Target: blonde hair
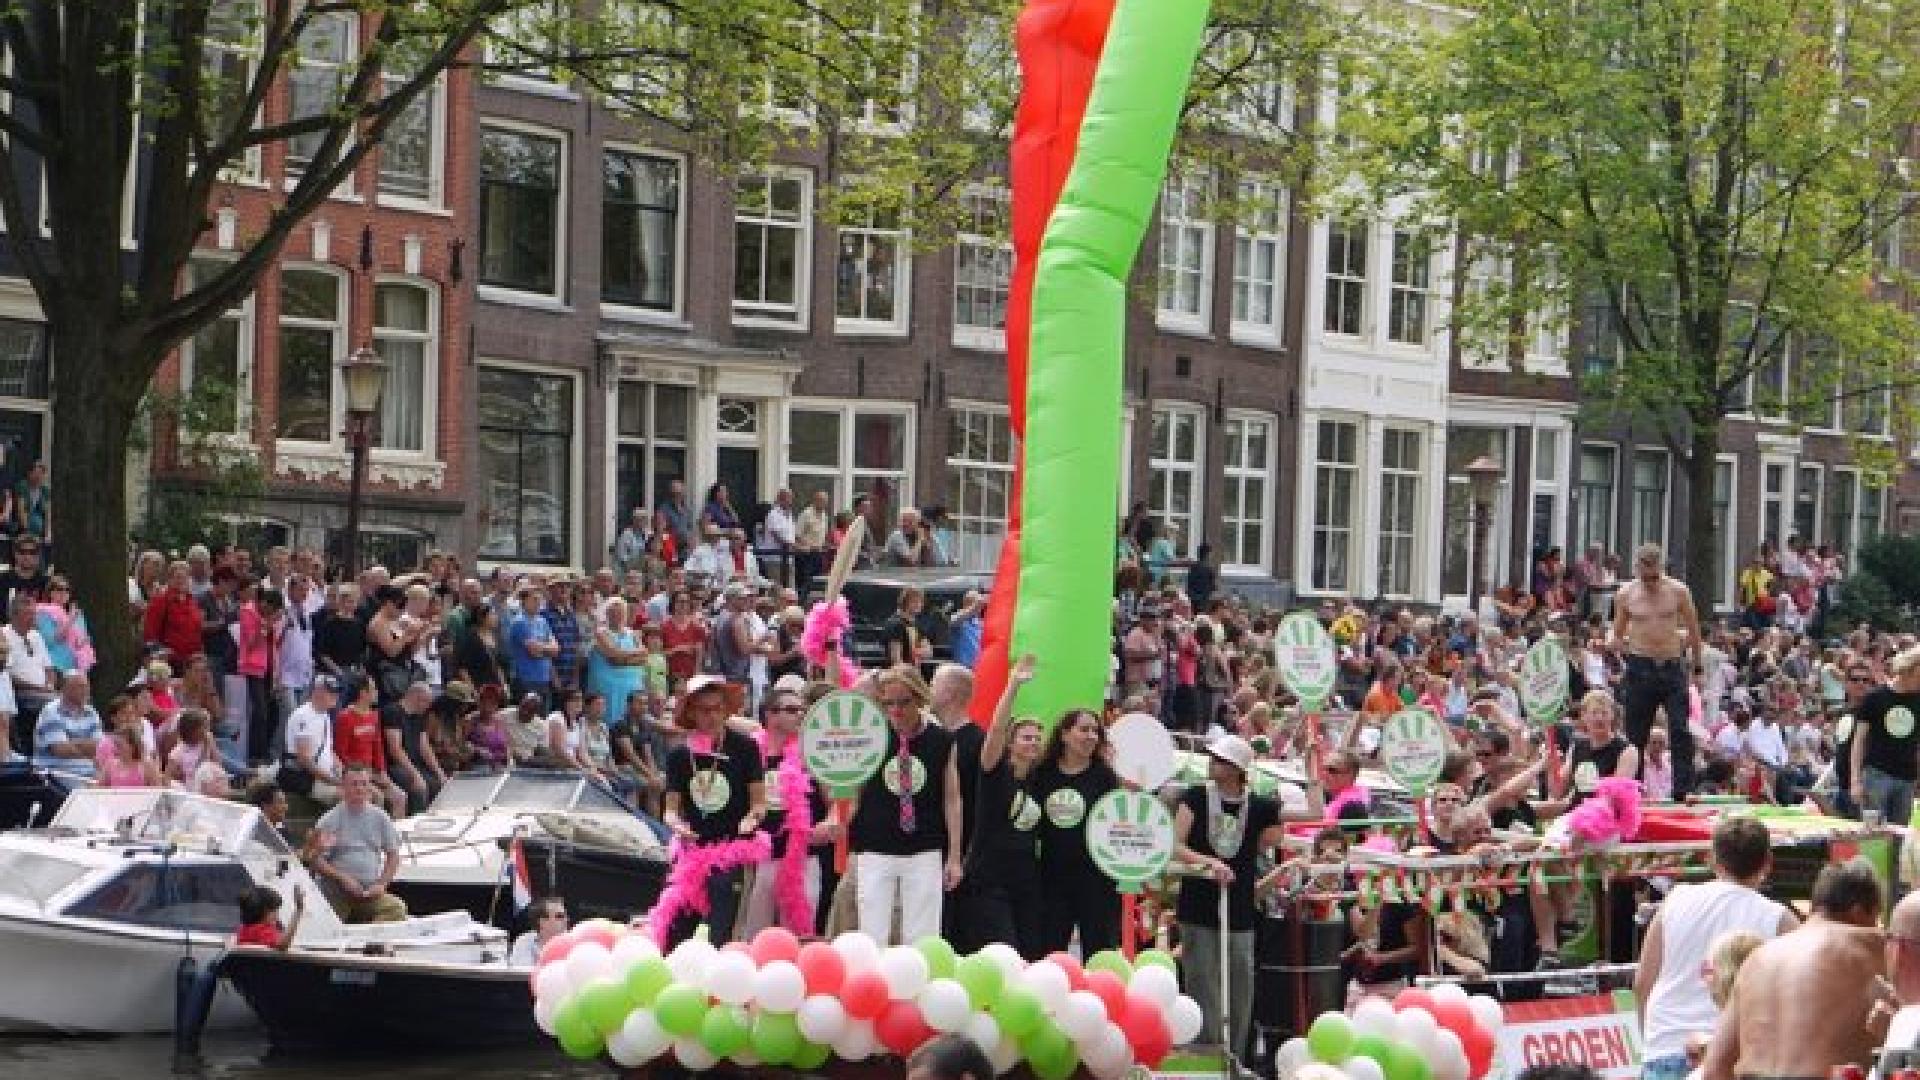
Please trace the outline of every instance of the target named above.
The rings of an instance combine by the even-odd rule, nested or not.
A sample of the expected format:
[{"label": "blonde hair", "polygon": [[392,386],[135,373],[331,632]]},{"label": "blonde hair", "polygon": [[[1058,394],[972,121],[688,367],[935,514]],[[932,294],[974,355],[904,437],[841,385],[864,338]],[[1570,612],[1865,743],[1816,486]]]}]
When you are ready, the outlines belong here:
[{"label": "blonde hair", "polygon": [[918,706],[924,709],[930,700],[930,690],[914,666],[907,664],[901,664],[872,673],[872,694],[877,698],[885,686],[892,685],[906,689],[915,699]]},{"label": "blonde hair", "polygon": [[1716,1007],[1724,1009],[1729,1001],[1739,969],[1750,955],[1763,943],[1763,938],[1748,932],[1729,932],[1716,939],[1710,949],[1707,960],[1711,973],[1708,985],[1710,996]]},{"label": "blonde hair", "polygon": [[1604,706],[1610,719],[1617,723],[1620,715],[1618,703],[1608,690],[1601,688],[1592,688],[1581,698],[1579,712],[1583,717],[1590,706]]},{"label": "blonde hair", "polygon": [[1915,668],[1920,666],[1920,646],[1914,646],[1903,651],[1894,656],[1888,663],[1888,670],[1891,676],[1898,677],[1905,676]]}]

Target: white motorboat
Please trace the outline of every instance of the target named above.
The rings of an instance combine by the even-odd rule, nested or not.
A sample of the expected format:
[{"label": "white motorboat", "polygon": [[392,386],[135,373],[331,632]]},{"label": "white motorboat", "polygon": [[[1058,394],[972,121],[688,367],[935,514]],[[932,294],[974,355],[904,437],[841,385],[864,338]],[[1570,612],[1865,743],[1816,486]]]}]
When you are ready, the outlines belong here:
[{"label": "white motorboat", "polygon": [[[269,885],[290,901],[297,889],[309,897],[295,944],[311,950],[376,952],[399,957],[476,962],[505,956],[506,936],[457,912],[387,924],[345,925],[334,915],[300,861],[254,807],[169,789],[87,788],[72,792],[48,828],[0,833],[0,1027],[0,1031],[108,1034],[166,1033],[175,1030],[177,975],[186,957],[204,966],[226,948],[238,923],[237,897],[250,886]],[[240,997],[224,985],[215,993],[208,1022],[213,1027],[250,1026],[253,1017]]]},{"label": "white motorboat", "polygon": [[668,860],[662,830],[579,772],[517,769],[499,774],[472,774],[452,776],[425,813],[395,823],[402,836],[403,861],[392,890],[416,910],[464,910],[477,919],[507,928],[514,915],[507,860],[514,838],[520,839],[532,892],[564,895],[574,918],[605,917],[622,922],[650,908],[663,885]]}]

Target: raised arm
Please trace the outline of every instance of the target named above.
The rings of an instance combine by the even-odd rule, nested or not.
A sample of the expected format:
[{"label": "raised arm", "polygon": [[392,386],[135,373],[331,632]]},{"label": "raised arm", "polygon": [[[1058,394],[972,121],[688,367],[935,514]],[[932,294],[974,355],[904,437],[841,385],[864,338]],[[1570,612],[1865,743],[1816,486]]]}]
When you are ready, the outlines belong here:
[{"label": "raised arm", "polygon": [[996,708],[991,728],[982,746],[980,762],[981,771],[988,772],[997,768],[1011,735],[1013,708],[1019,689],[1033,678],[1035,659],[1031,653],[1021,657],[1009,672],[1006,685]]}]

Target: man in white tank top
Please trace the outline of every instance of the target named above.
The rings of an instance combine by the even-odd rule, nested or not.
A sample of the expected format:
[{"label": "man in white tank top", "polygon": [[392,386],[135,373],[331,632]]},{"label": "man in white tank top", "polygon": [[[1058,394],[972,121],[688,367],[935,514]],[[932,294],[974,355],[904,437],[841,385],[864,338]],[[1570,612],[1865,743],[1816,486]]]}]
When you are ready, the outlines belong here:
[{"label": "man in white tank top", "polygon": [[1714,881],[1677,886],[1668,896],[1650,926],[1643,943],[1634,988],[1640,1009],[1645,1052],[1642,1080],[1684,1080],[1689,1070],[1685,1048],[1695,1034],[1711,1034],[1719,1017],[1702,970],[1717,940],[1726,934],[1746,932],[1767,940],[1796,927],[1799,922],[1789,910],[1756,891],[1771,869],[1770,837],[1762,823],[1750,817],[1729,817],[1718,822],[1712,840]]}]

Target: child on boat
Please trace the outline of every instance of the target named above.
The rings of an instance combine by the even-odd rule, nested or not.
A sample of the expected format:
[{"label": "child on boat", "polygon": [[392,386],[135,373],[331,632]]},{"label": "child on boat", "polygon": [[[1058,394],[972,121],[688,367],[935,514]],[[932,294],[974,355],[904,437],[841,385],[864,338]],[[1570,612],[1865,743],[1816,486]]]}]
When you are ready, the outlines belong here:
[{"label": "child on boat", "polygon": [[275,889],[261,886],[243,891],[237,900],[242,924],[235,933],[234,945],[254,945],[286,951],[297,933],[304,911],[304,891],[297,889],[294,894],[294,913],[291,923],[283,928],[278,917],[283,900]]}]

